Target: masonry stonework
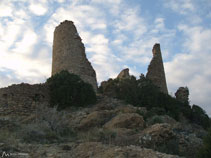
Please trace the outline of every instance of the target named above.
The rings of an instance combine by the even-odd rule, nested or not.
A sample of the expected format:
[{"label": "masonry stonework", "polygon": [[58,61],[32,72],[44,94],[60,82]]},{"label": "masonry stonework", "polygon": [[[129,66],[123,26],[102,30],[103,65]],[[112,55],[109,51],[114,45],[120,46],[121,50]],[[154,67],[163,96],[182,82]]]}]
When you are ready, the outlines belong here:
[{"label": "masonry stonework", "polygon": [[37,84],[31,85],[26,83],[22,83],[20,84],[16,84],[3,88],[0,89],[0,105],[4,105],[5,106],[10,105],[8,106],[24,105],[29,106],[33,102],[48,103],[49,101],[48,90],[48,86],[47,88],[46,84]]},{"label": "masonry stonework", "polygon": [[184,103],[188,103],[189,101],[189,89],[186,87],[179,87],[175,94],[177,100],[178,100]]},{"label": "masonry stonework", "polygon": [[0,88],[0,118],[3,116],[11,115],[16,116],[27,116],[32,115],[35,111],[37,106],[42,105],[40,104],[48,105],[49,99],[50,99],[48,94],[49,94],[48,86],[45,84],[37,84],[31,85],[26,83],[23,83],[19,84],[15,84],[4,88]]},{"label": "masonry stonework", "polygon": [[91,64],[86,57],[84,44],[83,44],[74,24],[72,21],[67,21],[67,20],[63,22],[58,26],[57,26],[54,32],[53,51],[52,73],[52,75],[53,75],[63,70],[66,70],[70,72],[80,76],[82,80],[92,85],[95,91],[97,90],[97,83],[95,70],[93,68]]},{"label": "masonry stonework", "polygon": [[161,92],[168,94],[168,92],[166,80],[164,68],[163,63],[160,47],[160,44],[155,44],[152,51],[153,55],[153,57],[151,61],[149,66],[148,67],[148,71],[146,75],[146,78],[150,79],[154,85],[158,86],[160,88]]}]

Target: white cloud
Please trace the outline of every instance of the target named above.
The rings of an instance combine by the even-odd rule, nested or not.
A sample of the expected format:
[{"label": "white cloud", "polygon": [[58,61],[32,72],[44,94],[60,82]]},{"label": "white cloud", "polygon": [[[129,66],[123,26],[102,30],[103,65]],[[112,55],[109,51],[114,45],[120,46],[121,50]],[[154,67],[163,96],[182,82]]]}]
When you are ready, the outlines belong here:
[{"label": "white cloud", "polygon": [[132,31],[132,33],[134,33],[137,37],[140,36],[147,31],[147,28],[145,24],[144,19],[141,18],[143,17],[138,16],[138,9],[125,9],[123,13],[121,14],[120,19],[117,19],[114,23],[114,25],[116,29],[115,31],[118,32],[128,31]]},{"label": "white cloud", "polygon": [[11,17],[12,15],[12,4],[11,3],[7,1],[2,1],[4,2],[0,2],[0,9],[1,7],[0,12],[0,17]]},{"label": "white cloud", "polygon": [[15,43],[14,49],[11,50],[16,53],[28,55],[34,53],[32,52],[33,48],[37,41],[37,35],[33,30],[29,29],[25,31],[21,40]]},{"label": "white cloud", "polygon": [[38,16],[42,16],[42,15],[46,14],[47,10],[48,10],[47,6],[41,3],[36,2],[32,2],[29,6],[29,10],[34,14]]},{"label": "white cloud", "polygon": [[122,0],[114,0],[116,1],[112,0],[92,0],[92,2],[97,3],[103,4],[101,3],[108,4],[120,4]]},{"label": "white cloud", "polygon": [[182,53],[175,56],[172,61],[165,63],[166,73],[168,83],[170,90],[175,92],[179,86],[188,86],[190,90],[190,99],[192,104],[198,104],[203,107],[207,111],[210,116],[211,114],[211,108],[208,106],[211,102],[210,96],[211,94],[211,86],[210,82],[211,78],[211,70],[209,69],[211,66],[211,55],[210,57],[211,48],[210,44],[211,38],[211,29],[205,29],[201,27],[190,27],[186,25],[180,25],[179,28],[185,35],[186,39],[184,43],[184,50],[186,50],[186,53]]},{"label": "white cloud", "polygon": [[164,6],[171,9],[176,12],[180,13],[181,14],[186,14],[190,12],[193,12],[195,9],[195,7],[192,1],[193,0],[163,0],[164,2]]}]

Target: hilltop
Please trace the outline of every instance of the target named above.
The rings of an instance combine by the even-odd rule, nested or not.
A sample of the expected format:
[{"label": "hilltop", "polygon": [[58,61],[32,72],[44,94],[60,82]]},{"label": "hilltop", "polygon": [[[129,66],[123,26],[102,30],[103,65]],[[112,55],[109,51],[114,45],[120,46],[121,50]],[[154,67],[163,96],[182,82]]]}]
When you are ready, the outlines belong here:
[{"label": "hilltop", "polygon": [[52,75],[45,83],[32,85],[24,83],[10,86],[0,89],[0,154],[9,154],[14,157],[22,155],[22,157],[43,157],[47,158],[64,157],[80,158],[89,157],[97,158],[118,157],[125,158],[129,157],[158,158],[174,158],[185,157],[192,158],[196,157],[199,150],[203,145],[203,140],[208,134],[208,129],[211,125],[210,120],[205,111],[197,105],[190,105],[189,100],[189,92],[188,87],[180,87],[175,93],[175,97],[169,96],[165,75],[160,44],[155,44],[152,49],[153,57],[149,65],[146,77],[142,73],[138,79],[129,73],[129,68],[122,70],[116,78],[103,81],[99,87],[97,87],[97,79],[95,71],[86,56],[84,46],[73,22],[69,21],[65,21],[55,28],[54,35],[53,52]]}]

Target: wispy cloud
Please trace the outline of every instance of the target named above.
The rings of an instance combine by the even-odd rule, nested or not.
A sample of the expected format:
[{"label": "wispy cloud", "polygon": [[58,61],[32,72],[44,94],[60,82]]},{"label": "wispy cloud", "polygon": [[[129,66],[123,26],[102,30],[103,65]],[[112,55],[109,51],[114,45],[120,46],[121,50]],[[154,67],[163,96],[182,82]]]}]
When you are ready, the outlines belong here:
[{"label": "wispy cloud", "polygon": [[211,110],[209,106],[211,102],[210,95],[210,90],[211,86],[210,82],[211,78],[211,70],[208,68],[211,67],[211,58],[210,54],[211,50],[211,47],[209,43],[211,40],[211,29],[207,29],[200,27],[191,27],[187,25],[179,25],[178,27],[184,34],[185,38],[183,47],[185,52],[182,52],[174,57],[172,61],[165,63],[168,84],[171,89],[175,91],[177,87],[182,86],[188,86],[190,89],[190,98],[192,103],[198,104],[202,106],[206,109],[209,109],[208,113],[211,115]]},{"label": "wispy cloud", "polygon": [[186,13],[191,12],[195,10],[195,7],[192,0],[184,0],[186,1],[182,0],[164,0],[164,6],[171,9],[176,12],[180,13],[181,14],[188,14]]}]

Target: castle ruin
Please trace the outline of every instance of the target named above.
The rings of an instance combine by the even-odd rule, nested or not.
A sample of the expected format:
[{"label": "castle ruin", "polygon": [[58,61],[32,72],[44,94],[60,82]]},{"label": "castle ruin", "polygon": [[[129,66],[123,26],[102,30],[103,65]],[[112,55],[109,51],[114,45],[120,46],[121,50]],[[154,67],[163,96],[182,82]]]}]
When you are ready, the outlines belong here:
[{"label": "castle ruin", "polygon": [[188,103],[189,101],[189,89],[186,87],[179,87],[175,94],[177,100],[178,100],[184,103]]},{"label": "castle ruin", "polygon": [[54,32],[53,49],[52,73],[52,75],[53,75],[63,70],[66,70],[70,72],[80,76],[82,80],[92,85],[95,91],[97,90],[97,83],[95,70],[93,68],[91,64],[86,57],[84,44],[83,44],[79,35],[73,22],[65,20],[64,22],[60,23],[60,25],[56,27]]},{"label": "castle ruin", "polygon": [[152,60],[151,61],[149,66],[148,67],[148,71],[146,75],[146,79],[147,78],[151,80],[153,84],[160,88],[161,92],[166,93],[164,94],[168,94],[167,84],[166,81],[164,68],[163,63],[160,47],[160,44],[155,44],[152,50],[153,56]]}]

